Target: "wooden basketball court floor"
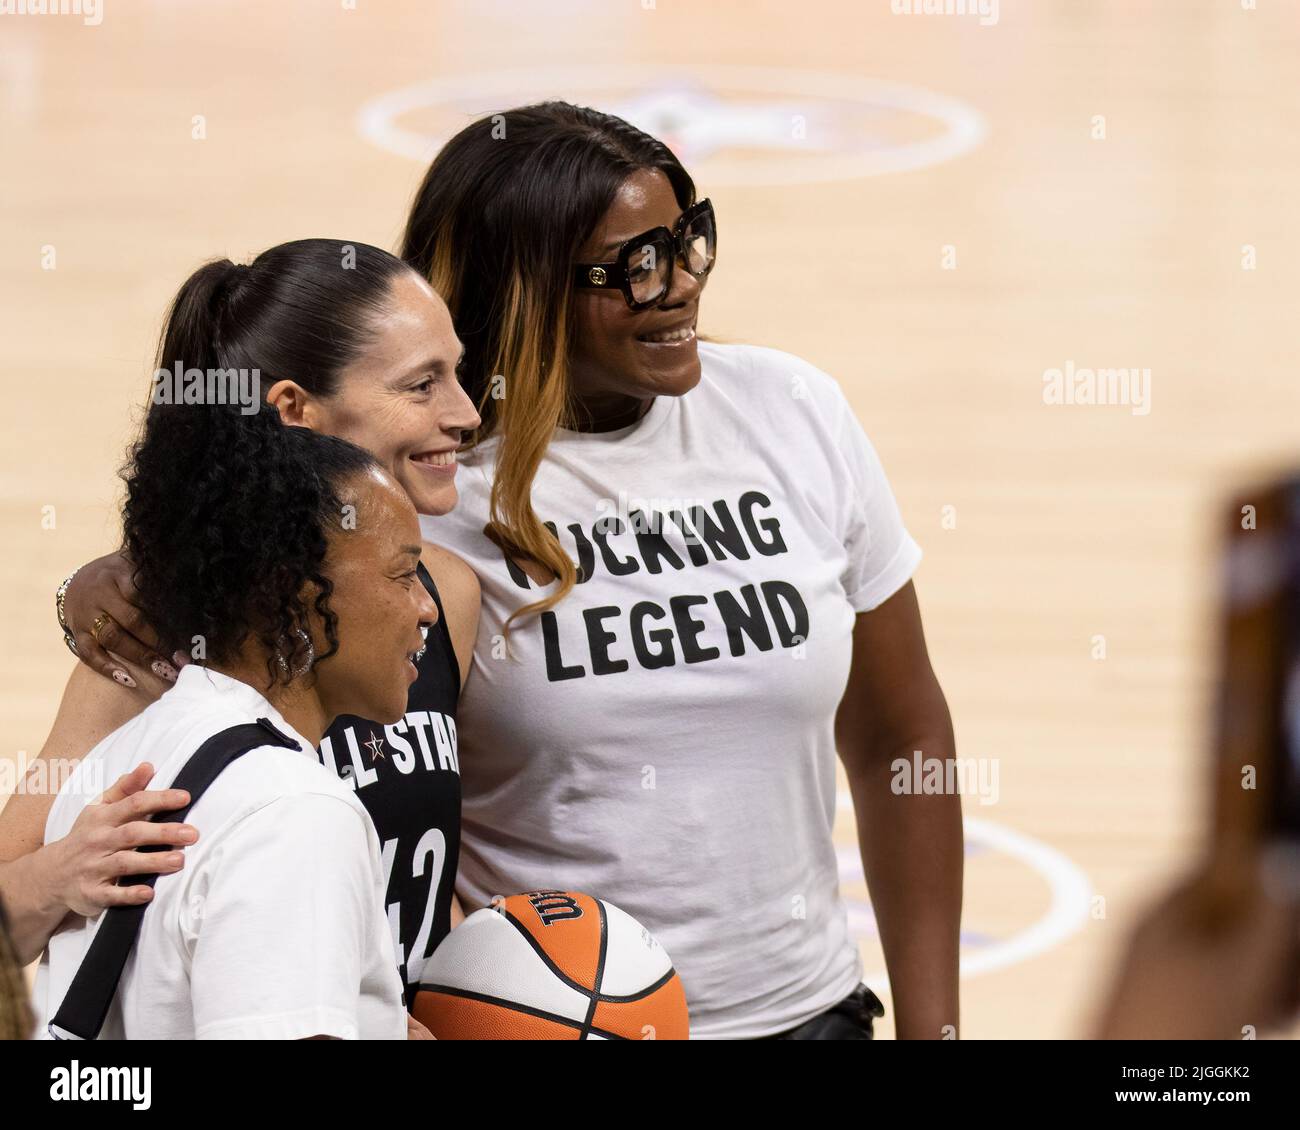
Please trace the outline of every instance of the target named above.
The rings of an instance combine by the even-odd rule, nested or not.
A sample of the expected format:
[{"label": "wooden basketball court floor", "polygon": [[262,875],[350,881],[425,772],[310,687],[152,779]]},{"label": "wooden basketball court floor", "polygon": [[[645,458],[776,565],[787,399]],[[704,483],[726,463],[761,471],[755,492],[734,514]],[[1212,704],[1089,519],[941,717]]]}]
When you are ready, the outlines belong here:
[{"label": "wooden basketball court floor", "polygon": [[[436,140],[473,116],[554,95],[636,117],[675,146],[719,211],[722,254],[702,307],[704,332],[789,349],[838,377],[881,453],[909,525],[927,554],[917,579],[934,659],[952,706],[961,754],[997,778],[994,804],[969,795],[962,1035],[1060,1037],[1083,1033],[1102,980],[1140,906],[1201,843],[1217,573],[1213,535],[1225,492],[1263,469],[1300,461],[1293,341],[1299,264],[1298,3],[1280,0],[1003,0],[995,21],[975,14],[907,15],[898,0],[592,0],[425,2],[410,0],[106,0],[98,26],[73,16],[0,15],[0,302],[5,432],[0,478],[4,631],[0,756],[19,764],[39,750],[71,663],[53,622],[52,590],[72,567],[116,544],[117,468],[147,386],[151,351],[167,299],[198,262],[317,234],[395,246],[409,199]],[[1095,405],[1045,403],[1044,373],[1070,368],[1150,370],[1149,400]],[[845,809],[836,832],[867,970],[882,970]]]}]

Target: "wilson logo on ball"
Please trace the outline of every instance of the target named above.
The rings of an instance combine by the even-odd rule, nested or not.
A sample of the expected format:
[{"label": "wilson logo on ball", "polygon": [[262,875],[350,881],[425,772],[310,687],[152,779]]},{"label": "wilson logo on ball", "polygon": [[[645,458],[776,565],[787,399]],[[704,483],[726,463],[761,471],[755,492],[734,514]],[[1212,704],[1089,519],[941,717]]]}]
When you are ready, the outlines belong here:
[{"label": "wilson logo on ball", "polygon": [[580,918],[583,914],[583,910],[574,897],[567,892],[559,891],[539,891],[530,893],[525,896],[545,927],[556,921]]}]

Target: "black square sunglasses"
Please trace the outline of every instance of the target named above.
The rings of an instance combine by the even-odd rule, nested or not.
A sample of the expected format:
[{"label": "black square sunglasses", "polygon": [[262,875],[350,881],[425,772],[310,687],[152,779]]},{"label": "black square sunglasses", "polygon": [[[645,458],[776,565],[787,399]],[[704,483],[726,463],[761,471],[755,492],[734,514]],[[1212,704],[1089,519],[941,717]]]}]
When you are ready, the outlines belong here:
[{"label": "black square sunglasses", "polygon": [[674,264],[679,260],[687,271],[696,278],[704,278],[712,268],[716,257],[716,220],[711,200],[705,199],[683,212],[673,230],[661,225],[622,243],[613,262],[574,264],[574,284],[583,289],[620,289],[630,309],[641,310],[661,304],[670,291]]}]

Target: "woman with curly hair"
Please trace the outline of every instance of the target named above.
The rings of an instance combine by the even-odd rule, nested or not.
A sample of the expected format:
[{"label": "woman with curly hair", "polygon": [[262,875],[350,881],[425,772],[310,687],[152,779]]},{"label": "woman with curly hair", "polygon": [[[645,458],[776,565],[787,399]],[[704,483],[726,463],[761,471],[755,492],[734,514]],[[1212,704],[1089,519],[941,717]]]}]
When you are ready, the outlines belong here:
[{"label": "woman with curly hair", "polygon": [[[159,881],[104,1027],[106,1038],[405,1038],[408,1029],[384,902],[386,883],[379,842],[362,803],[317,757],[314,747],[339,715],[354,714],[391,724],[403,715],[424,627],[436,620],[434,602],[415,578],[421,549],[416,513],[404,491],[371,455],[346,441],[282,424],[274,408],[256,403],[249,417],[225,403],[155,404],[125,476],[124,545],[134,568],[136,601],[168,651],[193,647],[203,658],[186,666],[172,689],[88,753],[56,797],[47,822],[47,840],[65,836],[94,795],[84,782],[125,772],[144,759],[156,767],[153,785],[166,787],[206,739],[236,724],[262,722],[281,737],[238,758],[216,777],[188,815],[199,836],[183,870]],[[96,917],[70,921],[50,939],[38,976],[37,1004],[46,1021],[57,1011],[100,923]],[[211,267],[187,281],[175,305],[166,335],[167,355],[206,358],[202,343],[215,338],[208,317]]]},{"label": "woman with curly hair", "polygon": [[[178,295],[161,344],[142,460],[165,456],[149,472],[165,482],[169,457],[182,467],[212,445],[191,414],[209,373],[250,394],[219,420],[231,452],[277,417],[323,436],[341,436],[363,447],[422,512],[441,513],[456,502],[454,450],[479,419],[455,377],[460,347],[444,305],[424,280],[393,255],[365,244],[303,239],[269,249],[247,266],[219,260],[200,269]],[[432,545],[422,545],[420,558],[388,579],[433,603],[434,616],[411,683],[400,669],[390,690],[405,703],[396,717],[341,710],[313,740],[321,761],[366,808],[381,840],[396,961],[409,993],[427,956],[453,924],[460,795],[455,710],[477,623],[478,585],[464,563]],[[75,762],[108,733],[127,722],[172,685],[176,672],[159,657],[205,661],[193,637],[210,644],[226,605],[272,593],[277,567],[234,539],[217,545],[205,537],[184,542],[174,568],[204,566],[212,599],[203,605],[207,619],[181,638],[170,638],[154,615],[163,605],[141,601],[135,589],[153,566],[132,557],[128,523],[127,550],[82,567],[66,594],[70,644],[86,662],[75,667],[41,759]],[[100,804],[85,807],[62,839],[44,835],[51,798],[28,789],[13,797],[0,819],[0,887],[10,906],[20,957],[32,961],[65,915],[93,916],[104,906],[144,902],[154,896],[148,886],[117,879],[147,870],[178,871],[198,832],[192,827],[147,822],[151,813],[180,807],[185,797],[165,788],[145,791],[156,766],[133,762]],[[255,481],[235,470],[219,445],[200,467],[199,487],[212,483],[242,501]],[[291,516],[303,486],[298,474],[286,470],[267,497]],[[171,472],[176,521],[186,519],[196,488]],[[154,669],[134,663],[127,630],[147,635]],[[200,599],[178,576],[164,575],[162,589],[175,601]],[[89,591],[99,611],[79,623],[81,592]],[[160,843],[182,850],[145,856],[131,849]],[[166,427],[172,451],[161,448]]]}]

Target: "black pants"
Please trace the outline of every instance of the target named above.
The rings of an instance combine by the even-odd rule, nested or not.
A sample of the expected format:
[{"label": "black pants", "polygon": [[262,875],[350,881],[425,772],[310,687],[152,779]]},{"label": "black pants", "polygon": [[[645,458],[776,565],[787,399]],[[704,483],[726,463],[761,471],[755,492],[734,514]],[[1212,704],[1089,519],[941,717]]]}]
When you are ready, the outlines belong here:
[{"label": "black pants", "polygon": [[864,983],[860,985],[845,998],[824,1012],[796,1027],[767,1038],[785,1040],[873,1040],[873,1019],[884,1016],[884,1005]]}]

